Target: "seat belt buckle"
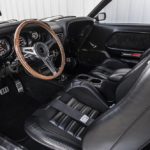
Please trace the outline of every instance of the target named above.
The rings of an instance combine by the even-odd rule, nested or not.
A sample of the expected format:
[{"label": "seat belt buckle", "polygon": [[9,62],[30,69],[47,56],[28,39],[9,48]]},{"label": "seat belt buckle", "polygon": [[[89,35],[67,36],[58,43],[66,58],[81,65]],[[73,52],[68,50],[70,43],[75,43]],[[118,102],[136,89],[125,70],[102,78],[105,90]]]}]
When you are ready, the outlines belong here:
[{"label": "seat belt buckle", "polygon": [[90,118],[86,115],[83,115],[80,119],[80,120],[83,124],[87,124],[87,122],[88,122]]}]

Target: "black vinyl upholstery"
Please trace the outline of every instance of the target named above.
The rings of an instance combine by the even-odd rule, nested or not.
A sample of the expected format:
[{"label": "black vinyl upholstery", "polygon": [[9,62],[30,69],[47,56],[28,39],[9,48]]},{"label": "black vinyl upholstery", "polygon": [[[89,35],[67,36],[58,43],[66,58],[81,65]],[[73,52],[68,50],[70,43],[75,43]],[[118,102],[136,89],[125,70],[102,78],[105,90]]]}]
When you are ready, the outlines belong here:
[{"label": "black vinyl upholstery", "polygon": [[102,64],[91,71],[90,74],[97,77],[101,78],[106,79],[118,69],[124,68],[128,68],[130,67],[126,64],[120,61],[115,59],[109,58],[110,59],[106,59]]},{"label": "black vinyl upholstery", "polygon": [[11,140],[5,137],[1,136],[0,137],[0,150],[28,150],[26,148],[17,144]]},{"label": "black vinyl upholstery", "polygon": [[[105,60],[102,64],[91,71],[90,74],[97,77],[101,78],[106,79],[116,71],[116,70],[124,68],[129,68],[128,64],[116,59],[110,58],[109,58]],[[149,49],[145,51],[142,55],[140,59],[141,62],[146,56],[148,56],[150,53],[150,49]]]},{"label": "black vinyl upholstery", "polygon": [[[87,150],[107,150],[112,149],[119,150],[128,149],[137,148],[143,144],[146,139],[147,141],[150,137],[148,134],[144,135],[146,131],[150,131],[148,126],[141,128],[137,125],[142,125],[142,120],[146,123],[150,123],[150,121],[148,117],[150,104],[149,98],[150,96],[149,88],[150,84],[150,66],[149,62],[150,58],[150,55],[148,55],[130,71],[128,73],[120,82],[115,92],[116,96],[116,101],[117,105],[110,109],[105,103],[102,95],[92,86],[90,84],[83,81],[75,81],[67,88],[66,93],[61,95],[57,98],[70,107],[86,115],[94,120],[93,124],[88,127],[80,122],[53,108],[52,104],[56,99],[50,103],[46,106],[36,111],[26,122],[25,127],[27,134],[32,138],[38,142],[44,145],[53,149],[62,150],[82,149]],[[133,141],[135,137],[135,142],[131,143],[130,140],[130,137]],[[134,133],[137,129],[139,132]],[[126,140],[126,132],[128,138]],[[123,142],[120,140],[123,139]]]},{"label": "black vinyl upholstery", "polygon": [[88,131],[84,139],[83,144],[83,150],[137,150],[141,150],[146,143],[149,143],[150,137],[150,130],[149,126],[150,122],[150,102],[149,97],[150,99],[150,93],[149,89],[150,85],[150,64],[148,64],[140,77],[136,81],[127,95],[123,97],[121,101],[113,108],[101,116],[91,127]]},{"label": "black vinyl upholstery", "polygon": [[142,72],[145,68],[149,62],[150,58],[150,55],[147,55],[147,57],[143,58],[134,68],[125,75],[118,86],[116,90],[116,100],[117,102],[121,100],[132,87],[133,85],[137,80]]},{"label": "black vinyl upholstery", "polygon": [[[48,147],[58,149],[70,149],[68,150],[75,149],[81,149],[82,140],[84,136],[87,131],[87,126],[75,120],[63,113],[57,110],[52,107],[52,102],[45,107],[39,110],[33,114],[31,118],[29,118],[25,125],[26,131],[32,138]],[[100,114],[101,112],[95,108],[90,106],[85,103],[87,102],[81,99],[80,100],[80,101],[68,94],[63,94],[62,96],[57,98],[58,99],[59,99],[63,102],[68,106],[81,112],[91,118],[95,120]],[[101,107],[100,104],[99,107]]]}]

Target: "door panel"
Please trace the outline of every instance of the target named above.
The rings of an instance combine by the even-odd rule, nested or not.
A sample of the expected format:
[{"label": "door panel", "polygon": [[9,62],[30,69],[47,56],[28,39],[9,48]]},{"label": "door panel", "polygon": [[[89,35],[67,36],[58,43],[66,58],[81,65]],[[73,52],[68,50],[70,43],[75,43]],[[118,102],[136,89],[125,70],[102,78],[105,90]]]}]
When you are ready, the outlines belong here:
[{"label": "door panel", "polygon": [[[101,24],[97,22],[96,22],[94,26],[94,28],[90,36],[87,40],[83,47],[80,51],[81,54],[82,52],[82,62],[84,58],[83,48],[85,50],[86,48],[86,59],[88,55],[88,62],[85,58],[85,62],[86,62],[91,65],[97,65],[103,61],[109,56],[115,58],[120,59],[125,62],[132,66],[136,64],[139,60],[143,52],[145,52],[149,47],[150,49],[150,26],[146,25],[126,24]],[[95,53],[96,59],[93,58]],[[104,55],[104,51],[105,53],[105,58]]]}]

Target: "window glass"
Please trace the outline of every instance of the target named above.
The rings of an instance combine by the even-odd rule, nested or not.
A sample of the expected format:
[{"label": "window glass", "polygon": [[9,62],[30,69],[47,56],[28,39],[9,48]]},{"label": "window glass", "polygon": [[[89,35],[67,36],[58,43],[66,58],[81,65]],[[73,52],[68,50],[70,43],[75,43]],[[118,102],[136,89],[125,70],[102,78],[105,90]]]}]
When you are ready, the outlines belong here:
[{"label": "window glass", "polygon": [[37,18],[37,19],[60,15],[67,16],[87,16],[90,12],[101,0],[0,0],[0,9],[2,13],[2,16],[0,17],[0,21],[10,20],[11,19],[15,19],[19,20],[26,19]]},{"label": "window glass", "polygon": [[114,0],[108,4],[101,12],[106,12],[106,14],[107,16],[105,21],[102,22],[109,23],[143,23],[150,24],[150,0]]}]

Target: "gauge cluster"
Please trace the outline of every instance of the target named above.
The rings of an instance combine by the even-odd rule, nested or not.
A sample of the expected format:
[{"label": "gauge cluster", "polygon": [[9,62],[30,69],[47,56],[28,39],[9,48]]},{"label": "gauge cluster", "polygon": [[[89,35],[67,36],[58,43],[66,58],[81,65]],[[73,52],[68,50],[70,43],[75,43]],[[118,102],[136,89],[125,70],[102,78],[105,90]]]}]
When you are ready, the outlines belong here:
[{"label": "gauge cluster", "polygon": [[27,46],[28,45],[27,40],[24,36],[20,36],[19,38],[20,46],[23,47]]},{"label": "gauge cluster", "polygon": [[0,57],[4,57],[8,55],[9,54],[11,50],[11,46],[7,39],[0,39]]},{"label": "gauge cluster", "polygon": [[20,36],[20,46],[23,47],[30,46],[34,44],[34,43],[42,40],[42,33],[35,31],[30,31],[26,32],[21,35]]},{"label": "gauge cluster", "polygon": [[[40,42],[46,42],[50,37],[50,36],[47,31],[44,30],[40,28],[36,27],[35,26],[33,30],[33,28],[28,28],[21,32],[20,37],[19,36],[20,47],[32,47],[35,43]],[[0,35],[0,64],[3,63],[13,61],[17,58],[16,57],[14,45],[14,35],[15,29],[14,31],[8,32],[2,35]],[[63,35],[64,34],[61,33],[57,34],[61,41],[63,41]]]},{"label": "gauge cluster", "polygon": [[30,33],[32,40],[34,40],[35,41],[40,39],[41,38],[41,34],[40,34],[36,31],[31,31]]},{"label": "gauge cluster", "polygon": [[[14,52],[14,46],[13,46],[14,44],[13,43],[14,33],[11,34],[3,37],[0,37],[0,59],[3,59],[7,57]],[[20,41],[20,46],[22,47],[31,46],[36,42],[41,41],[43,38],[43,33],[42,33],[38,31],[26,31],[28,32],[23,32],[25,33],[21,34],[19,39]]]}]

